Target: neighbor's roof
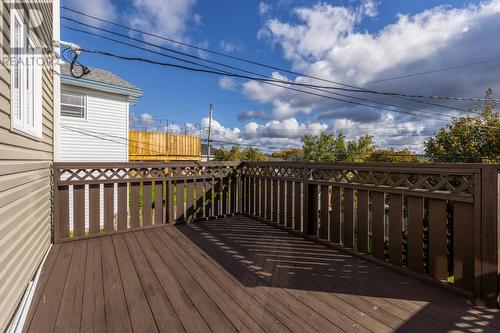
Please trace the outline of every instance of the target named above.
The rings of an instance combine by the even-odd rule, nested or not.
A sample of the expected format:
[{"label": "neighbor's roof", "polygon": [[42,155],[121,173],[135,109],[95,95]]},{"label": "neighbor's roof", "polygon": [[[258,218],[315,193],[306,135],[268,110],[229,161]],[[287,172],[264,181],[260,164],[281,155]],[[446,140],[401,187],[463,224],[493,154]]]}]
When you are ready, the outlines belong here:
[{"label": "neighbor's roof", "polygon": [[[61,66],[62,83],[71,84],[101,90],[113,92],[128,95],[134,97],[140,97],[143,93],[142,89],[114,74],[108,71],[102,69],[89,67],[90,73],[78,79],[72,76],[70,70],[70,64],[64,62]],[[80,68],[76,67],[75,72],[79,72]]]}]

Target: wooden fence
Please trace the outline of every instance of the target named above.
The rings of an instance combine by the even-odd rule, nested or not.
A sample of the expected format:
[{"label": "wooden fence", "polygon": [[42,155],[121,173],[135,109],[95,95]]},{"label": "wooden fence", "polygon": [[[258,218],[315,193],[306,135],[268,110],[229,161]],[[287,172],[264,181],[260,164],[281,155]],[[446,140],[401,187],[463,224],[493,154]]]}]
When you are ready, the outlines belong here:
[{"label": "wooden fence", "polygon": [[129,161],[201,161],[201,152],[200,137],[156,132],[129,131]]},{"label": "wooden fence", "polygon": [[[498,305],[499,241],[499,165],[429,165],[425,164],[409,165],[371,163],[359,164],[295,163],[285,162],[203,163],[58,163],[54,164],[55,241],[59,242],[178,222],[188,222],[236,213],[247,214],[327,245],[342,248],[352,253],[433,282],[438,283],[479,299],[491,306]],[[115,188],[117,195],[117,207],[114,207]]]},{"label": "wooden fence", "polygon": [[[238,163],[225,163],[207,162],[186,164],[172,163],[55,163],[53,168],[55,193],[54,197],[55,209],[55,242],[80,239],[168,223],[189,222],[201,219],[236,213],[236,174]],[[69,212],[71,206],[74,212]],[[116,192],[117,201],[114,197]]]},{"label": "wooden fence", "polygon": [[364,164],[301,164],[258,162],[241,165],[241,175],[244,213],[260,218],[326,244],[340,246],[384,264],[394,266],[407,273],[446,284],[467,294],[475,296],[490,305],[498,305],[498,280],[499,266],[498,165],[404,165],[368,163]]}]

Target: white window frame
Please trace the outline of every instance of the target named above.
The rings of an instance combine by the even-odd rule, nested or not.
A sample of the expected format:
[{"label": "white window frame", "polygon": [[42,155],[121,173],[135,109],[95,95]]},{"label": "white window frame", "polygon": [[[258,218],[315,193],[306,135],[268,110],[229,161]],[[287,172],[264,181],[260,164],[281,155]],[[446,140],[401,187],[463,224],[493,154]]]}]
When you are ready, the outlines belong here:
[{"label": "white window frame", "polygon": [[[42,74],[43,60],[41,55],[36,53],[41,49],[35,42],[36,38],[29,33],[28,28],[18,10],[12,8],[11,13],[11,47],[20,49],[20,53],[19,57],[20,61],[20,67],[18,99],[14,99],[14,86],[15,82],[13,72],[15,68],[16,59],[12,59],[11,70],[11,125],[12,129],[40,140],[42,139],[42,119],[43,115],[42,98]],[[15,45],[15,33],[14,24],[18,23],[20,27],[20,45]],[[32,54],[29,54],[28,50],[33,50]],[[30,67],[26,66],[30,63]]]},{"label": "white window frame", "polygon": [[[79,120],[87,120],[88,113],[87,112],[87,97],[88,97],[86,93],[71,90],[63,89],[61,91],[61,101],[60,105],[61,105],[60,111],[61,117],[64,117],[64,119]],[[63,114],[63,106],[65,106],[82,107],[81,105],[67,104],[62,102],[62,95],[65,95],[63,94],[78,95],[79,95],[83,97],[83,114],[84,112],[83,117],[79,117],[69,116]]]}]

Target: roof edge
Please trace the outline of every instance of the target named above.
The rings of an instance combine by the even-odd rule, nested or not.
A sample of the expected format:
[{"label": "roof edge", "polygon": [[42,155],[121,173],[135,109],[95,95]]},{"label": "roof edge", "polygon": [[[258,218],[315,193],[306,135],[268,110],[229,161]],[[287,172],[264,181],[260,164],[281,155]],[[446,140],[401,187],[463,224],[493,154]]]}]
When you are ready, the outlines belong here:
[{"label": "roof edge", "polygon": [[129,88],[111,84],[100,82],[92,80],[81,79],[77,79],[71,76],[62,74],[61,77],[61,83],[76,86],[98,90],[117,94],[124,95],[131,97],[131,99],[136,100],[141,97],[145,92],[141,89],[137,89]]}]

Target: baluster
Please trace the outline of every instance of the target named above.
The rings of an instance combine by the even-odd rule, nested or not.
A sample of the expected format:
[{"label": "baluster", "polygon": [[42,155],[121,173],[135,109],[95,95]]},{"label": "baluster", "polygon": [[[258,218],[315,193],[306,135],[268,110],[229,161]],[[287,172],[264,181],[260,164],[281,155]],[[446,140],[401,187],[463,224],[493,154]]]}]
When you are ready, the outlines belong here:
[{"label": "baluster", "polygon": [[321,185],[320,188],[320,217],[319,234],[319,238],[322,239],[328,239],[328,227],[329,205],[329,187],[325,185]]},{"label": "baluster", "polygon": [[302,212],[301,208],[302,200],[302,184],[299,182],[295,182],[294,187],[294,230],[297,231],[301,231],[303,230],[302,223]]},{"label": "baluster", "polygon": [[358,190],[357,193],[357,251],[361,252],[368,253],[369,249],[369,219],[368,221],[369,213],[369,195],[368,191],[364,190]]},{"label": "baluster", "polygon": [[408,237],[408,267],[412,270],[418,272],[424,272],[423,247],[423,224],[424,212],[423,197],[408,196],[408,217],[407,221]]},{"label": "baluster", "polygon": [[152,224],[152,183],[150,182],[144,182],[143,185],[143,226],[147,226]]},{"label": "baluster", "polygon": [[372,218],[372,228],[373,250],[373,255],[377,258],[381,260],[385,260],[385,238],[384,234],[385,206],[385,194],[382,192],[372,192],[372,203],[373,207]]},{"label": "baluster", "polygon": [[[118,198],[117,199],[118,208],[117,221],[117,230],[124,230],[128,228],[128,183],[119,183],[117,193]],[[112,200],[110,209],[114,211],[114,198],[110,198]],[[113,196],[115,193],[114,186],[112,189]],[[110,229],[114,231],[114,226]],[[110,185],[113,186],[113,184]]]},{"label": "baluster", "polygon": [[343,227],[343,246],[349,248],[353,248],[353,235],[354,229],[353,225],[354,223],[353,219],[354,201],[354,196],[353,189],[349,188],[343,188],[344,200],[343,204],[344,210],[343,218],[344,216]]},{"label": "baluster", "polygon": [[289,228],[293,228],[293,195],[292,197],[293,191],[293,182],[289,181],[287,181],[286,188],[286,226]]},{"label": "baluster", "polygon": [[401,265],[402,261],[402,226],[403,210],[402,195],[398,194],[394,194],[390,193],[389,196],[389,261],[396,265]]},{"label": "baluster", "polygon": [[446,202],[445,200],[429,199],[429,272],[431,276],[439,280],[446,280],[448,276],[447,247],[447,219]]},{"label": "baluster", "polygon": [[131,201],[130,224],[130,228],[135,228],[140,226],[140,187],[141,183],[139,182],[132,182],[134,183],[130,183],[130,190],[131,194],[130,195]]},{"label": "baluster", "polygon": [[89,184],[89,210],[88,215],[89,213],[89,235],[94,235],[100,233],[100,184]]}]

